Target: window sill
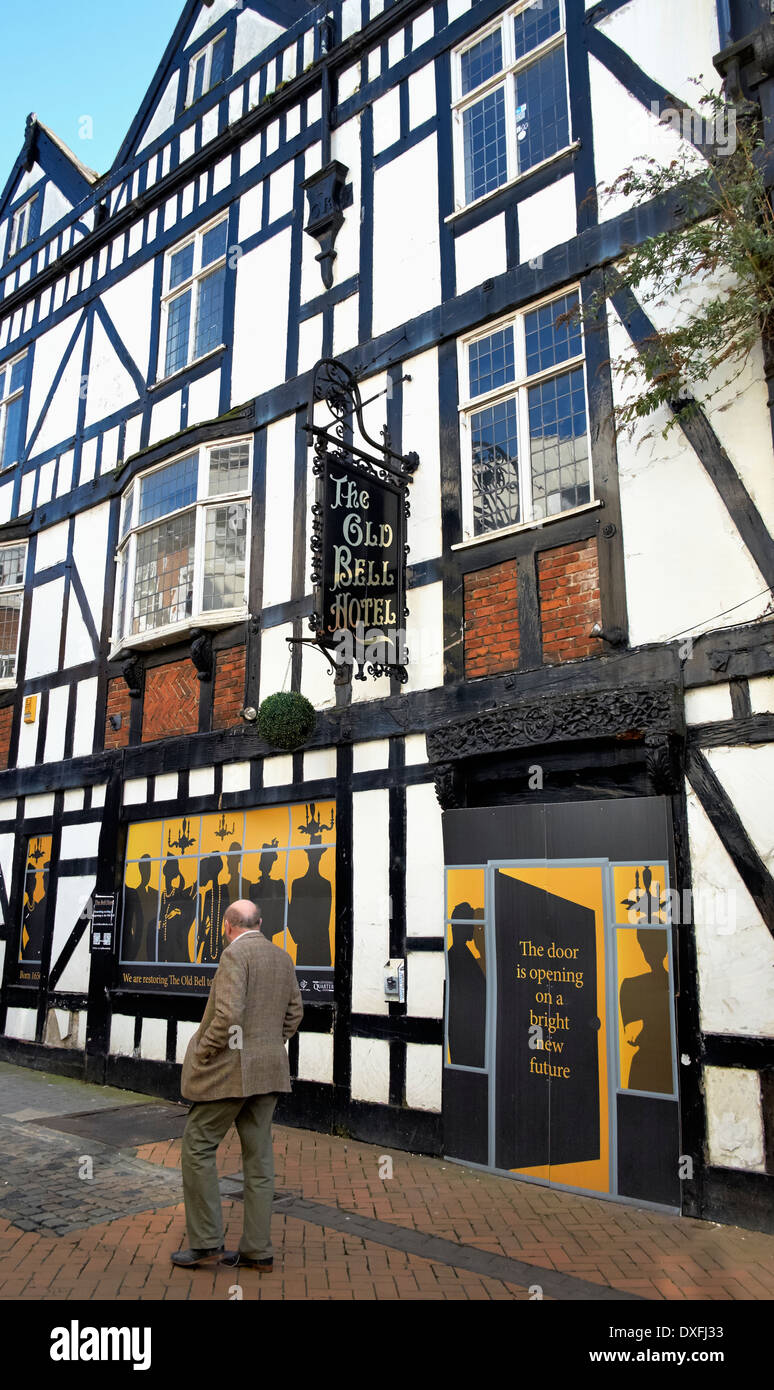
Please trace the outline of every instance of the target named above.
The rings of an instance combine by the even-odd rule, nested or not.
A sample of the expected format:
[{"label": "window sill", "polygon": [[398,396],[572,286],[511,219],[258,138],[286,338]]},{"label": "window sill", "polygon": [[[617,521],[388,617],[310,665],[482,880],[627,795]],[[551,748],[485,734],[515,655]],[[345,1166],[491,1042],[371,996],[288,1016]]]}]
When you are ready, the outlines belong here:
[{"label": "window sill", "polygon": [[598,499],[574,508],[537,520],[532,520],[496,530],[452,544],[451,551],[458,551],[532,530],[541,529],[554,523],[602,508],[605,502]]},{"label": "window sill", "polygon": [[206,613],[142,633],[128,636],[118,643],[112,646],[108,654],[108,661],[116,661],[135,651],[151,651],[181,641],[194,630],[214,630],[231,626],[238,622],[246,620],[249,615],[247,607],[243,606],[237,609],[219,610],[214,613]]},{"label": "window sill", "polygon": [[16,677],[9,677],[7,678],[0,678],[0,692],[3,692],[16,689],[17,683]]},{"label": "window sill", "polygon": [[472,201],[458,208],[444,218],[444,224],[449,224],[460,218],[470,211],[478,208],[507,189],[515,187],[538,172],[552,165],[580,148],[581,144],[580,140],[576,140],[550,156],[503,183],[496,188]]},{"label": "window sill", "polygon": [[190,371],[197,366],[225,351],[226,345],[222,343],[213,349],[170,374],[159,378],[147,387],[149,393],[159,389]]}]

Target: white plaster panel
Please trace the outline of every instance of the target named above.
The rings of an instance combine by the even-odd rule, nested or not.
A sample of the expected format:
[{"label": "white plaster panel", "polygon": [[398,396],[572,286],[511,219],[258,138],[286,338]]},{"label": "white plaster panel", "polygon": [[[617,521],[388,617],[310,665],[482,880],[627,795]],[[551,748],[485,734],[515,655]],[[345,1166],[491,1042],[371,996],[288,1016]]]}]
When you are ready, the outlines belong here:
[{"label": "white plaster panel", "polygon": [[59,640],[64,597],[64,579],[58,579],[34,589],[32,597],[27,658],[25,674],[28,679],[57,670],[59,661]]},{"label": "white plaster panel", "polygon": [[441,519],[440,445],[437,350],[433,349],[405,361],[404,369],[412,380],[403,382],[403,447],[419,454],[420,466],[413,478],[410,490],[411,511],[408,521],[408,537],[411,564],[440,555],[442,547]]},{"label": "white plaster panel", "polygon": [[247,9],[242,9],[237,18],[237,24],[234,59],[234,73],[244,66],[255,56],[260,53],[283,31],[281,26]]},{"label": "white plaster panel", "polygon": [[426,738],[424,734],[407,735],[404,742],[405,750],[405,761],[406,765],[425,764],[428,760]]},{"label": "white plaster panel", "polygon": [[321,1034],[302,1031],[299,1035],[298,1070],[298,1079],[329,1084],[333,1084],[333,1036],[329,1034]]},{"label": "white plaster panel", "polygon": [[[12,867],[16,836],[12,833],[0,835],[0,867],[5,885],[10,884],[12,876]],[[4,923],[4,914],[0,905],[0,923]]]},{"label": "white plaster panel", "polygon": [[[87,600],[95,628],[99,632],[101,628],[106,582],[105,572],[110,506],[108,502],[100,506],[79,513],[75,519],[73,546],[73,557]],[[74,607],[74,595],[71,594],[70,607]],[[107,558],[112,564],[112,557]]]},{"label": "white plaster panel", "polygon": [[69,686],[53,687],[49,693],[48,720],[44,756],[44,761],[49,762],[61,761],[64,755],[64,749],[66,726],[66,719],[69,700]]},{"label": "white plaster panel", "polygon": [[132,1056],[134,1049],[134,1038],[135,1020],[133,1016],[118,1014],[113,1014],[111,1022],[109,1051],[111,1055]]},{"label": "white plaster panel", "polygon": [[263,782],[265,787],[269,787],[290,785],[293,781],[293,764],[292,753],[266,758],[263,764]]},{"label": "white plaster panel", "polygon": [[388,739],[377,739],[353,745],[353,771],[357,773],[388,768],[390,743]]},{"label": "white plaster panel", "polygon": [[243,761],[224,765],[222,772],[222,792],[237,792],[250,789],[250,762]]},{"label": "white plaster panel", "polygon": [[774,712],[774,676],[765,676],[751,679],[749,683],[750,700],[753,713],[763,713]]},{"label": "white plaster panel", "polygon": [[383,967],[389,957],[389,795],[387,789],[354,793],[353,800],[353,911],[354,933],[352,973],[352,1008],[355,1013],[388,1014],[388,1005],[384,998]]},{"label": "white plaster panel", "polygon": [[77,825],[63,826],[61,834],[61,842],[60,855],[61,859],[92,858],[97,856],[101,823],[96,821]]},{"label": "white plaster panel", "polygon": [[172,74],[146,126],[142,138],[137,147],[138,152],[153,143],[174,121],[180,72],[176,69]]},{"label": "white plaster panel", "polygon": [[141,804],[145,802],[147,798],[147,778],[136,778],[134,779],[127,779],[124,783],[123,801],[124,805],[137,804]]},{"label": "white plaster panel", "polygon": [[292,623],[288,623],[265,629],[261,639],[260,691],[259,703],[269,695],[284,689],[289,671],[289,656],[290,650],[286,638],[293,635]]},{"label": "white plaster panel", "polygon": [[266,500],[263,604],[267,606],[287,601],[291,596],[293,541],[293,520],[294,498],[293,482],[297,424],[295,414],[269,425],[267,432],[266,459]]},{"label": "white plaster panel", "polygon": [[328,673],[328,669],[318,651],[308,647],[302,649],[301,681],[300,686],[301,693],[311,702],[316,709],[331,708],[335,705],[335,689],[332,678]]},{"label": "white plaster panel", "polygon": [[299,374],[311,369],[322,355],[323,321],[323,315],[319,314],[302,321],[299,326],[298,369]]},{"label": "white plaster panel", "polygon": [[721,683],[685,691],[685,712],[687,724],[694,725],[713,722],[732,718],[730,688],[727,684]]},{"label": "white plaster panel", "polygon": [[[278,371],[277,344],[284,343],[287,329],[291,231],[287,228],[240,258],[238,264],[233,346],[232,403],[239,404],[271,388],[284,373],[284,364]],[[272,332],[255,332],[258,322],[271,325]]]},{"label": "white plaster panel", "polygon": [[[78,922],[95,887],[96,877],[92,875],[80,877],[61,876],[57,886],[56,903],[51,957],[52,967],[56,965]],[[88,991],[89,963],[88,947],[89,941],[89,925],[84,925],[83,935],[88,949],[81,953],[77,966],[73,955],[64,973],[69,976],[70,984],[59,983],[58,988],[75,992],[84,992]],[[67,830],[77,830],[81,827],[64,827],[62,841]],[[96,854],[96,850],[83,850],[84,855]],[[77,977],[78,983],[72,983]]]},{"label": "white plaster panel", "polygon": [[209,767],[192,769],[189,773],[189,797],[194,797],[211,795],[214,790],[214,767]]},{"label": "white plaster panel", "polygon": [[34,1041],[36,1029],[37,1010],[33,1008],[9,1008],[7,1012],[5,1030],[5,1036],[25,1041]]},{"label": "white plaster panel", "polygon": [[157,774],[154,781],[154,801],[160,801],[174,799],[178,797],[179,783],[179,775],[176,771],[171,773]]},{"label": "white plaster panel", "polygon": [[221,373],[218,369],[189,384],[188,427],[206,421],[214,419],[219,412]]},{"label": "white plaster panel", "polygon": [[576,194],[574,177],[570,175],[554,183],[519,203],[518,208],[519,240],[519,254],[521,262],[536,260],[544,252],[577,236]]},{"label": "white plaster panel", "polygon": [[106,784],[92,786],[91,799],[91,805],[93,809],[103,807],[106,799]]},{"label": "white plaster panel", "polygon": [[390,1043],[386,1040],[352,1037],[351,1042],[351,1099],[381,1104],[389,1104]]},{"label": "white plaster panel", "polygon": [[398,86],[394,86],[374,102],[372,107],[373,115],[373,129],[374,153],[378,154],[398,140],[400,136],[400,103]]},{"label": "white plaster panel", "polygon": [[[77,329],[77,337],[62,378],[55,392],[34,445],[36,454],[58,445],[62,440],[75,434],[79,401],[79,392],[83,353],[84,327]],[[72,315],[36,339],[35,354],[29,393],[27,442],[38,423],[46,398],[78,324],[78,315]]]},{"label": "white plaster panel", "polygon": [[[142,377],[146,376],[149,353],[151,327],[154,307],[153,300],[153,260],[149,258],[145,263],[101,293],[101,302],[111,319],[124,346]],[[111,414],[109,405],[105,414]]]},{"label": "white plaster panel", "polygon": [[35,569],[36,573],[63,562],[66,558],[69,532],[69,521],[64,521],[38,532],[35,563]]},{"label": "white plaster panel", "polygon": [[239,201],[239,212],[238,235],[240,243],[260,230],[262,221],[263,184],[262,183],[246,191]]},{"label": "white plaster panel", "polygon": [[97,677],[78,682],[73,743],[73,757],[89,755],[93,750],[95,727],[97,692]]},{"label": "white plaster panel", "polygon": [[436,90],[434,65],[430,63],[409,76],[408,80],[409,102],[409,125],[412,130],[435,116],[436,108]]},{"label": "white plaster panel", "polygon": [[[360,117],[356,116],[332,132],[331,149],[331,158],[340,160],[349,170],[348,179],[353,185],[353,205],[346,210],[343,224],[336,238],[336,259],[333,264],[334,286],[358,273],[359,261],[361,202],[360,179],[361,160],[360,137]],[[302,280],[304,299],[321,292],[319,265],[314,260],[314,246],[311,238],[306,236],[305,241],[311,244],[304,270],[308,267],[308,273]],[[307,290],[307,284],[315,285],[313,289]],[[314,271],[317,277],[316,285],[314,281]]]},{"label": "white plaster panel", "polygon": [[774,868],[774,822],[771,815],[771,794],[774,787],[774,743],[749,747],[730,747],[709,749],[704,753],[734,805],[755,848],[771,873]]},{"label": "white plaster panel", "polygon": [[333,336],[334,352],[335,356],[346,351],[358,343],[359,337],[359,296],[355,293],[334,307],[334,331]]},{"label": "white plaster panel", "polygon": [[35,819],[46,818],[53,816],[54,806],[54,793],[43,793],[33,796],[29,796],[25,799],[24,810],[24,821]]},{"label": "white plaster panel", "polygon": [[[374,173],[374,239],[373,330],[375,335],[413,318],[441,301],[438,231],[437,155],[435,136],[422,141]],[[406,205],[412,206],[411,217],[406,217]]]},{"label": "white plaster panel", "polygon": [[179,1020],[177,1027],[176,1060],[177,1064],[182,1064],[190,1040],[198,1030],[199,1024],[191,1021]]},{"label": "white plaster panel", "polygon": [[686,788],[695,923],[694,928],[698,962],[700,1022],[703,1032],[749,1036],[774,1036],[774,943],[751,898],[689,784]]},{"label": "white plaster panel", "polygon": [[181,419],[181,407],[182,393],[177,391],[153,405],[148,440],[149,445],[177,434],[180,429]]},{"label": "white plaster panel", "polygon": [[406,787],[406,923],[407,935],[442,936],[444,929],[444,861],[440,811],[433,782]]},{"label": "white plaster panel", "polygon": [[294,192],[294,161],[290,161],[271,174],[269,181],[269,222],[271,223],[292,211]]},{"label": "white plaster panel", "polygon": [[442,951],[436,952],[417,952],[410,954],[407,965],[407,1013],[412,1016],[441,1019],[443,1015],[443,1008],[445,969],[445,957]]},{"label": "white plaster panel", "polygon": [[677,15],[673,0],[647,0],[646,6],[636,3],[628,4],[614,14],[605,16],[600,22],[600,30],[633,57],[639,67],[663,87],[690,106],[696,108],[700,93],[689,79],[704,73],[707,85],[718,89],[719,80],[713,67],[713,56],[720,48],[716,6],[703,0],[681,0]]},{"label": "white plaster panel", "polygon": [[362,22],[361,0],[344,0],[341,13],[341,36],[342,42],[353,34],[360,30]]},{"label": "white plaster panel", "polygon": [[166,1055],[167,1020],[163,1018],[144,1017],[142,1025],[140,1053],[143,1058],[159,1061],[165,1061]]},{"label": "white plaster panel", "polygon": [[305,781],[327,779],[336,777],[336,748],[323,748],[304,753],[304,761],[303,765]]},{"label": "white plaster panel", "polygon": [[406,621],[407,644],[410,655],[408,667],[409,679],[404,689],[408,691],[435,687],[443,684],[443,587],[441,581],[433,584],[407,590],[407,603],[410,615]]},{"label": "white plaster panel", "polygon": [[19,738],[16,761],[18,767],[28,767],[33,765],[36,759],[39,728],[39,704],[34,723],[30,724],[22,721],[19,730]]},{"label": "white plaster panel", "polygon": [[83,787],[64,791],[63,810],[65,814],[82,810],[84,806],[85,798],[85,793]]},{"label": "white plaster panel", "polygon": [[470,231],[455,238],[456,278],[457,293],[463,293],[490,277],[504,273],[507,267],[505,228],[505,214],[501,213],[488,219]]},{"label": "white plaster panel", "polygon": [[707,1112],[708,1145],[710,1164],[749,1171],[765,1172],[764,1140],[759,1072],[735,1068],[706,1067],[703,1072]]},{"label": "white plaster panel", "polygon": [[436,1112],[441,1111],[442,1057],[442,1046],[408,1043],[406,1049],[406,1105],[411,1108]]},{"label": "white plaster panel", "polygon": [[87,426],[103,419],[112,413],[137,401],[138,391],[132,378],[119,358],[99,318],[95,316],[94,320],[92,346],[88,369],[85,419]]}]

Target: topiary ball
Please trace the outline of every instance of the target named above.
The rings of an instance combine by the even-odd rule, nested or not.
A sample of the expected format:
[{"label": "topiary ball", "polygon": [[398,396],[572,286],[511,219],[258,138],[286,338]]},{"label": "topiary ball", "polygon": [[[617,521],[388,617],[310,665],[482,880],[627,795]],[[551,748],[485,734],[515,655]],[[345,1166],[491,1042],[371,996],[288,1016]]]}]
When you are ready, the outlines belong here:
[{"label": "topiary ball", "polygon": [[266,698],[258,709],[257,725],[260,736],[273,747],[290,752],[306,741],[315,729],[316,713],[310,701],[298,692],[278,692]]}]

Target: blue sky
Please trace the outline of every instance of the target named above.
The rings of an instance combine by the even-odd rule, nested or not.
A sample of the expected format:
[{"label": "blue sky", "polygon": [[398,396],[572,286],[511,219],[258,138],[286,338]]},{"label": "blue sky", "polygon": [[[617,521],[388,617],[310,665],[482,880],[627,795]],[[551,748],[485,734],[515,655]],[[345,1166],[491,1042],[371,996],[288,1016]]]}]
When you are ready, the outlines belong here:
[{"label": "blue sky", "polygon": [[[153,76],[184,6],[184,0],[24,0],[2,0],[2,42],[0,46],[0,190],[4,185],[22,145],[27,114],[33,111],[65,141],[81,161],[101,174],[109,168]],[[84,140],[80,135],[83,115],[92,117],[94,138]]]}]

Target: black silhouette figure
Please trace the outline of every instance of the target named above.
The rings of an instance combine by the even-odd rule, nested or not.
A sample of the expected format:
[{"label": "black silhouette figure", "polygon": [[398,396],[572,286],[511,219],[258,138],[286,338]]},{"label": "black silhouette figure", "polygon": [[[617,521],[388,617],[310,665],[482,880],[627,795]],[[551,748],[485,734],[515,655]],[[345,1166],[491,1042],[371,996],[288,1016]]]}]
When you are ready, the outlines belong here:
[{"label": "black silhouette figure", "polygon": [[138,888],[125,888],[124,901],[124,925],[123,960],[143,962],[156,961],[155,943],[156,923],[158,903],[158,891],[150,886],[151,863],[150,856],[145,853],[139,862],[140,883]]},{"label": "black silhouette figure", "polygon": [[286,894],[284,879],[272,878],[271,872],[278,858],[276,850],[279,841],[275,838],[271,843],[264,843],[259,862],[259,877],[256,883],[246,884],[246,897],[260,907],[262,914],[262,933],[271,941],[284,933]]},{"label": "black silhouette figure", "polygon": [[655,930],[642,930],[637,932],[637,939],[648,966],[648,972],[623,980],[620,990],[620,1008],[623,1027],[642,1019],[642,1028],[635,1041],[629,1045],[638,1047],[629,1070],[628,1089],[668,1094],[672,1093],[672,1075],[669,986],[668,975],[663,965],[666,948],[665,932]]},{"label": "black silhouette figure", "polygon": [[197,888],[195,882],[190,888],[186,886],[181,873],[178,860],[170,857],[164,862],[163,873],[164,887],[162,892],[159,913],[158,956],[159,962],[190,963],[188,944],[189,932],[196,919],[197,899]]},{"label": "black silhouette figure", "polygon": [[[23,913],[23,928],[27,930],[28,938],[26,947],[22,944],[21,958],[26,961],[40,962],[42,955],[42,951],[45,932],[45,925],[48,885],[48,873],[28,870],[25,876],[25,897]],[[39,885],[38,879],[42,879],[43,892],[38,901],[34,900]]]},{"label": "black silhouette figure", "polygon": [[320,874],[320,859],[330,848],[314,845],[304,851],[308,860],[308,866],[304,874],[294,881],[288,908],[288,930],[297,947],[296,965],[326,967],[332,965],[329,929],[332,894],[331,884]]},{"label": "black silhouette figure", "polygon": [[486,979],[483,958],[478,962],[467,947],[471,940],[481,950],[480,928],[471,921],[461,921],[478,915],[468,902],[455,907],[452,913],[452,945],[448,951],[448,983],[449,995],[448,1018],[448,1039],[451,1064],[483,1068],[485,1064]]}]

